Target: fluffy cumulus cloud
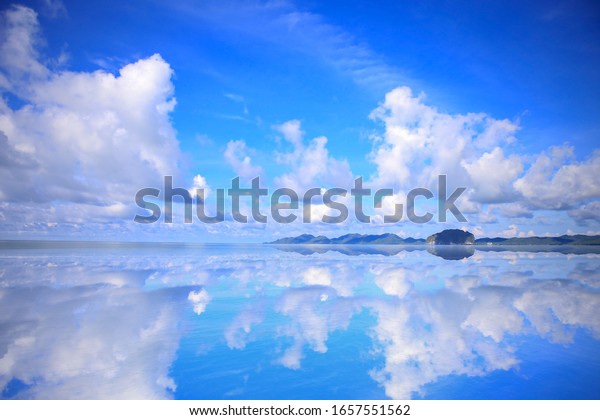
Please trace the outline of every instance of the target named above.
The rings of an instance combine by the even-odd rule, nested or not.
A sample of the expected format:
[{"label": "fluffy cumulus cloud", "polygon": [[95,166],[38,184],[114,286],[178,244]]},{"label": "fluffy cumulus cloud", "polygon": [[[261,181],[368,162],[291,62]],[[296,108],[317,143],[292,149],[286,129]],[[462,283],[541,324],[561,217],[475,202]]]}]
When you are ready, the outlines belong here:
[{"label": "fluffy cumulus cloud", "polygon": [[388,268],[382,269],[377,267],[372,270],[375,275],[375,284],[381,288],[387,295],[395,296],[402,298],[412,289],[412,282],[406,277],[410,277],[411,273],[403,268]]},{"label": "fluffy cumulus cloud", "polygon": [[274,128],[282,134],[285,141],[291,144],[292,150],[286,153],[279,153],[275,156],[278,164],[287,165],[291,170],[276,179],[276,184],[293,189],[299,192],[303,192],[309,188],[326,186],[331,187],[344,187],[351,184],[353,179],[352,173],[348,161],[331,157],[326,146],[328,141],[326,137],[321,136],[313,139],[309,142],[304,142],[304,133],[301,129],[301,123],[297,120],[290,120]]},{"label": "fluffy cumulus cloud", "polygon": [[290,318],[288,324],[280,329],[281,336],[292,338],[292,343],[275,362],[287,368],[296,370],[301,367],[301,362],[304,357],[304,348],[307,347],[318,353],[324,353],[328,352],[327,341],[331,332],[347,328],[353,315],[358,308],[352,301],[341,298],[335,298],[329,301],[329,296],[336,296],[335,289],[319,286],[308,286],[310,287],[291,288],[282,294],[276,306],[276,311]]},{"label": "fluffy cumulus cloud", "polygon": [[226,161],[233,170],[236,175],[247,180],[262,175],[263,172],[261,167],[252,163],[250,153],[251,155],[254,151],[247,146],[244,140],[232,140],[228,142],[224,155]]},{"label": "fluffy cumulus cloud", "polygon": [[[532,211],[543,209],[550,210],[572,209],[577,207],[594,208],[600,196],[600,187],[596,181],[600,175],[600,153],[597,149],[591,157],[583,161],[576,161],[573,148],[567,145],[550,148],[533,157],[510,152],[516,142],[517,123],[507,120],[499,120],[482,113],[454,114],[446,113],[426,104],[424,94],[416,95],[407,87],[401,87],[388,92],[384,102],[371,113],[370,118],[384,126],[383,132],[373,135],[373,149],[369,157],[378,170],[373,174],[371,181],[375,186],[394,186],[400,190],[418,187],[434,188],[437,174],[447,174],[450,187],[463,186],[468,189],[461,199],[461,207],[470,212],[484,209],[485,205],[507,217],[532,217]],[[589,212],[583,210],[569,213],[572,217],[590,222]]]},{"label": "fluffy cumulus cloud", "polygon": [[193,303],[194,311],[197,315],[201,315],[206,309],[206,306],[210,303],[211,299],[210,295],[208,294],[206,290],[203,289],[198,291],[191,291],[188,296],[188,300]]},{"label": "fluffy cumulus cloud", "polygon": [[[23,105],[15,106],[8,102],[5,94],[0,101],[0,142],[3,148],[0,163],[0,198],[11,205],[13,210],[35,202],[37,207],[52,209],[53,216],[75,221],[97,216],[130,216],[127,210],[136,191],[142,187],[160,184],[163,174],[177,174],[181,153],[169,115],[176,103],[171,78],[174,71],[158,54],[124,66],[116,75],[102,71],[88,72],[56,71],[49,67],[40,55],[38,47],[42,40],[36,14],[33,10],[16,5],[4,13],[4,35],[0,48],[0,86],[4,92],[18,98]],[[14,210],[11,214],[24,213]]]},{"label": "fluffy cumulus cloud", "polygon": [[264,310],[260,305],[254,305],[242,311],[225,330],[224,335],[229,348],[241,350],[244,349],[249,340],[249,336],[254,325],[261,323],[265,319]]},{"label": "fluffy cumulus cloud", "polygon": [[471,180],[474,191],[473,197],[478,201],[486,203],[490,203],[514,199],[516,195],[512,187],[511,182],[521,173],[522,169],[521,159],[517,156],[512,156],[506,158],[503,151],[500,147],[496,147],[490,152],[485,152],[482,156],[475,160],[470,162],[463,162],[463,166],[467,172]]},{"label": "fluffy cumulus cloud", "polygon": [[519,362],[505,345],[499,346],[483,338],[480,334],[472,335],[467,333],[460,323],[468,313],[468,302],[463,296],[451,295],[442,296],[438,295],[424,301],[415,301],[395,305],[377,304],[378,321],[375,331],[377,340],[381,343],[385,361],[384,368],[371,370],[371,376],[384,387],[387,396],[396,399],[407,399],[413,397],[415,393],[420,392],[426,384],[436,382],[439,378],[450,375],[482,376],[494,371],[511,369]]},{"label": "fluffy cumulus cloud", "polygon": [[[181,332],[173,327],[188,308],[185,304],[185,290],[165,289],[146,294],[140,287],[139,276],[132,271],[109,271],[88,266],[85,270],[50,263],[28,273],[19,270],[19,280],[35,286],[25,288],[19,283],[2,291],[0,299],[3,310],[0,316],[2,324],[0,352],[0,390],[5,391],[13,379],[25,385],[14,397],[28,399],[148,399],[171,398],[177,387],[169,372],[169,367],[175,359]],[[44,286],[44,281],[48,276],[53,285],[62,284],[58,288]],[[3,283],[8,279],[0,277]]]},{"label": "fluffy cumulus cloud", "polygon": [[[400,87],[388,93],[383,103],[371,113],[371,119],[384,124],[385,130],[382,135],[374,136],[374,147],[370,157],[378,169],[372,180],[377,185],[394,185],[400,188],[429,187],[433,186],[438,174],[447,174],[450,181],[458,185],[472,186],[471,193],[473,199],[479,202],[500,202],[509,200],[513,194],[510,184],[518,176],[522,163],[517,156],[505,156],[500,148],[513,142],[518,126],[507,120],[496,120],[484,114],[453,115],[442,112],[424,103],[424,95],[414,96],[409,87]],[[502,173],[491,176],[487,173],[489,164],[502,169]]]},{"label": "fluffy cumulus cloud", "polygon": [[525,175],[515,182],[515,186],[529,204],[534,208],[545,209],[563,209],[576,207],[587,200],[600,198],[600,185],[598,181],[600,177],[600,150],[596,150],[590,158],[582,162],[575,161],[573,147],[560,146],[552,147],[546,152],[541,153],[534,161]]},{"label": "fluffy cumulus cloud", "polygon": [[197,174],[193,179],[192,187],[188,190],[192,196],[192,197],[196,195],[200,195],[204,198],[208,197],[212,191],[210,187],[207,183],[206,178],[199,174]]},{"label": "fluffy cumulus cloud", "polygon": [[[370,118],[381,127],[372,134],[372,150],[366,157],[376,168],[364,185],[374,188],[394,188],[394,195],[384,197],[380,208],[366,208],[373,215],[372,223],[383,224],[383,215],[395,214],[397,204],[404,204],[407,191],[417,187],[423,187],[437,193],[439,174],[447,175],[447,194],[460,186],[467,189],[457,200],[457,207],[472,219],[469,229],[478,231],[478,235],[510,235],[531,236],[536,233],[531,229],[538,211],[557,211],[554,215],[546,214],[546,224],[555,224],[569,216],[578,224],[590,227],[598,221],[595,212],[600,196],[600,188],[595,180],[600,177],[600,151],[596,150],[587,160],[579,161],[575,157],[573,148],[569,145],[553,146],[536,155],[525,154],[516,136],[520,127],[516,121],[494,118],[484,113],[450,114],[425,103],[425,94],[415,95],[409,87],[397,87],[385,95],[385,100],[370,113]],[[327,188],[332,186],[350,189],[354,176],[347,161],[331,155],[327,147],[328,138],[321,136],[307,142],[300,120],[290,120],[273,127],[281,136],[280,149],[275,152],[275,161],[284,171],[274,179],[277,187],[286,186],[301,192],[314,187]],[[243,141],[229,141],[224,159],[240,174],[248,176],[260,173],[261,168],[253,164],[250,157],[252,153]],[[312,206],[314,220],[320,220],[324,214],[330,214],[330,210],[317,200]],[[336,201],[350,205],[350,196],[337,197]],[[491,231],[486,224],[499,224]],[[427,211],[435,211],[433,206]]]}]

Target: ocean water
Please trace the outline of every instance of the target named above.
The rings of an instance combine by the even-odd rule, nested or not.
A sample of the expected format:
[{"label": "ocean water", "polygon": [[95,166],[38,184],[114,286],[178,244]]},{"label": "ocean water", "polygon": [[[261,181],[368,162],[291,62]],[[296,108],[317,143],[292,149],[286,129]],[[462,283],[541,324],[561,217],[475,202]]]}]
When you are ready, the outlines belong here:
[{"label": "ocean water", "polygon": [[97,243],[0,241],[0,397],[4,399],[139,399],[596,399],[600,398],[600,250],[594,247],[552,249],[468,247],[360,247]]}]

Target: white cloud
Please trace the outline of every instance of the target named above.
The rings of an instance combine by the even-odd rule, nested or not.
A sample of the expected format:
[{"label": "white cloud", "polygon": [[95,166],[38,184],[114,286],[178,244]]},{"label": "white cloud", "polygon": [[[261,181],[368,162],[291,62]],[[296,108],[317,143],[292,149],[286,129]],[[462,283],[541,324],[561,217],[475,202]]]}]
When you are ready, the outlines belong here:
[{"label": "white cloud", "polygon": [[504,203],[491,206],[490,205],[490,209],[498,209],[501,216],[512,218],[518,217],[521,218],[533,218],[533,212],[524,203],[520,202],[514,202],[512,203]]},{"label": "white cloud", "polygon": [[514,155],[508,158],[504,158],[504,153],[500,147],[495,147],[490,153],[486,152],[478,159],[471,162],[465,162],[463,165],[470,177],[472,187],[474,190],[471,198],[479,202],[486,203],[490,203],[515,199],[517,195],[512,186],[512,182],[522,173],[522,163],[520,158]]},{"label": "white cloud", "polygon": [[259,165],[253,165],[250,155],[253,151],[252,149],[248,148],[244,140],[232,140],[228,142],[224,155],[226,161],[233,170],[236,175],[246,179],[251,179],[262,174],[263,170]]},{"label": "white cloud", "polygon": [[568,213],[572,218],[576,220],[578,224],[585,224],[593,221],[600,222],[600,201],[595,201],[576,209],[570,210]]},{"label": "white cloud", "polygon": [[[352,302],[342,299],[328,299],[337,295],[333,289],[329,289],[322,286],[310,286],[299,288],[291,288],[283,293],[278,300],[276,307],[277,311],[289,317],[289,321],[286,326],[280,329],[280,334],[292,338],[293,342],[275,362],[291,369],[299,369],[304,355],[303,349],[305,345],[314,351],[320,353],[325,353],[328,349],[326,343],[331,332],[346,328],[357,308]],[[325,294],[327,299],[322,299]]]},{"label": "white cloud", "polygon": [[248,337],[254,325],[261,323],[264,319],[263,308],[257,305],[241,312],[226,329],[224,334],[228,347],[234,349],[244,349],[248,341]]},{"label": "white cloud", "polygon": [[413,283],[408,279],[411,273],[402,268],[396,268],[392,269],[387,269],[380,272],[376,270],[375,284],[381,288],[387,295],[396,296],[402,299],[411,290]]},{"label": "white cloud", "polygon": [[600,319],[597,315],[598,308],[600,308],[600,295],[592,290],[572,284],[555,281],[545,281],[531,286],[515,301],[514,306],[526,314],[530,322],[541,336],[556,342],[572,342],[574,331],[567,326],[574,325],[588,329],[595,338],[600,337]]},{"label": "white cloud", "polygon": [[371,370],[370,375],[384,387],[387,396],[396,399],[408,399],[413,397],[414,393],[421,392],[424,385],[435,382],[440,378],[450,375],[480,376],[497,369],[508,369],[516,365],[517,360],[505,346],[489,343],[480,334],[468,334],[461,324],[469,312],[471,302],[464,296],[452,293],[446,293],[427,296],[424,295],[408,302],[402,301],[394,305],[381,302],[374,303],[374,309],[377,314],[377,324],[373,330],[377,342],[381,344],[381,350],[384,357],[384,366]]},{"label": "white cloud", "polygon": [[596,150],[590,158],[582,162],[574,162],[574,152],[572,147],[566,146],[553,146],[546,152],[541,152],[524,175],[514,183],[516,189],[522,194],[529,206],[536,209],[568,209],[576,207],[589,199],[600,198],[600,183],[597,182],[600,177],[600,150]]},{"label": "white cloud", "polygon": [[205,178],[199,174],[198,174],[193,178],[193,182],[192,186],[189,191],[192,196],[193,197],[198,191],[199,190],[203,190],[204,192],[203,197],[206,198],[210,195],[211,191],[211,190]]},{"label": "white cloud", "polygon": [[19,84],[25,84],[31,79],[47,77],[49,71],[39,60],[38,48],[42,41],[35,11],[23,6],[18,5],[11,7],[4,12],[4,34],[2,43],[0,47],[0,65],[3,70],[0,87],[10,89]]},{"label": "white cloud", "polygon": [[194,312],[198,315],[201,315],[206,309],[206,307],[211,300],[211,297],[205,289],[202,289],[198,291],[191,291],[188,295],[188,300],[193,303]]},{"label": "white cloud", "polygon": [[505,334],[517,334],[523,329],[523,318],[511,304],[510,299],[511,296],[498,290],[483,288],[470,293],[475,295],[473,307],[470,313],[461,325],[462,328],[467,327],[472,327],[481,332],[484,336],[492,338],[495,342],[500,343]]},{"label": "white cloud", "polygon": [[296,147],[302,147],[303,138],[305,133],[301,129],[301,122],[298,120],[291,120],[275,126],[273,128],[278,131],[283,135],[285,139]]},{"label": "white cloud", "polygon": [[500,232],[500,236],[507,237],[516,237],[519,231],[518,226],[514,224],[512,224],[508,226],[508,228]]},{"label": "white cloud", "polygon": [[224,93],[224,96],[228,99],[232,100],[232,101],[240,103],[244,102],[244,98],[242,95],[231,93]]},{"label": "white cloud", "polygon": [[38,213],[65,213],[68,219],[86,219],[86,213],[77,211],[71,204],[97,208],[90,213],[101,217],[104,208],[110,209],[117,205],[132,205],[135,192],[142,187],[161,185],[163,175],[177,175],[181,152],[169,116],[175,105],[172,68],[157,54],[122,67],[116,75],[102,71],[90,72],[52,71],[40,60],[38,47],[41,42],[36,13],[30,9],[17,5],[5,12],[5,37],[0,47],[1,87],[24,100],[27,104],[13,110],[4,101],[0,101],[0,137],[7,151],[0,162],[0,194],[4,200],[14,205],[33,201],[39,203],[37,209],[47,207]]},{"label": "white cloud", "polygon": [[[467,191],[457,202],[457,208],[473,213],[482,211],[481,205],[490,205],[488,213],[483,213],[480,222],[495,220],[494,209],[498,209],[503,217],[533,217],[532,211],[540,209],[565,210],[588,204],[590,200],[600,198],[600,186],[596,180],[600,178],[600,151],[596,150],[588,160],[576,161],[570,146],[551,147],[533,158],[533,163],[524,171],[524,162],[530,161],[533,157],[506,153],[507,147],[516,142],[515,135],[519,127],[509,120],[497,120],[483,113],[458,115],[446,113],[424,103],[424,94],[414,96],[409,87],[399,87],[386,94],[384,102],[371,113],[370,118],[385,125],[383,133],[373,135],[373,148],[369,157],[378,169],[371,177],[371,183],[377,187],[393,187],[405,191],[417,187],[434,188],[438,173],[448,175],[448,191],[460,186],[466,187]],[[568,213],[580,223],[591,223],[590,213],[583,210]]]},{"label": "white cloud", "polygon": [[284,187],[291,188],[300,193],[314,187],[336,187],[343,188],[353,184],[353,176],[347,160],[339,160],[330,156],[326,145],[328,141],[326,137],[316,137],[306,145],[303,139],[304,133],[301,129],[299,120],[292,120],[273,128],[283,134],[285,140],[292,144],[293,150],[288,153],[277,153],[276,158],[278,163],[290,166],[290,171],[276,179],[277,184]]},{"label": "white cloud", "polygon": [[384,123],[385,130],[382,135],[373,137],[374,143],[370,158],[378,168],[372,179],[375,186],[394,186],[405,189],[420,187],[433,188],[439,174],[448,174],[449,189],[459,186],[469,187],[471,199],[483,203],[508,200],[512,194],[511,184],[521,171],[520,159],[515,156],[505,157],[501,147],[514,141],[514,134],[519,127],[507,120],[496,120],[484,114],[451,115],[424,104],[425,95],[414,96],[409,87],[400,87],[386,94],[385,101],[370,114],[371,119]]},{"label": "white cloud", "polygon": [[43,0],[42,3],[43,3],[42,7],[43,13],[47,16],[51,18],[56,18],[67,17],[68,15],[66,8],[61,0]]},{"label": "white cloud", "polygon": [[331,274],[328,268],[324,267],[310,267],[304,272],[302,277],[305,284],[310,285],[318,285],[327,286],[331,285]]},{"label": "white cloud", "polygon": [[136,275],[118,271],[100,274],[95,270],[75,271],[76,279],[71,277],[59,267],[50,266],[44,269],[37,267],[31,278],[21,271],[20,279],[39,285],[39,274],[52,276],[52,282],[66,282],[65,287],[35,287],[24,289],[21,283],[14,289],[3,289],[0,299],[3,310],[0,319],[2,323],[2,353],[0,357],[0,390],[5,390],[8,381],[15,378],[28,386],[17,393],[17,398],[32,399],[155,399],[172,398],[176,385],[170,374],[170,366],[175,359],[181,332],[173,327],[181,318],[186,297],[179,292],[173,293],[167,289],[148,293],[132,282]]}]

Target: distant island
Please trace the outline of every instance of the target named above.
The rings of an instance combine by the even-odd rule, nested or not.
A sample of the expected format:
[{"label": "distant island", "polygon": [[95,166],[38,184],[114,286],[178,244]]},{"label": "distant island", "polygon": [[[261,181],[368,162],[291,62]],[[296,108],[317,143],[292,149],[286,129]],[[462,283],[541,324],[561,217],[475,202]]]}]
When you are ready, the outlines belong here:
[{"label": "distant island", "polygon": [[476,239],[472,233],[458,229],[448,229],[432,235],[425,239],[409,238],[402,238],[395,234],[389,233],[378,235],[348,234],[335,238],[329,238],[325,236],[317,236],[306,234],[294,237],[287,237],[268,243],[277,245],[298,244],[353,245],[458,245],[484,245],[493,246],[526,245],[551,246],[568,245],[572,246],[587,245],[600,245],[600,236],[576,235],[564,235],[557,237],[519,237],[505,238],[497,237],[491,238],[487,237]]},{"label": "distant island", "polygon": [[449,229],[429,236],[426,241],[426,244],[433,245],[473,245],[475,242],[475,238],[473,234],[469,232],[458,229]]}]

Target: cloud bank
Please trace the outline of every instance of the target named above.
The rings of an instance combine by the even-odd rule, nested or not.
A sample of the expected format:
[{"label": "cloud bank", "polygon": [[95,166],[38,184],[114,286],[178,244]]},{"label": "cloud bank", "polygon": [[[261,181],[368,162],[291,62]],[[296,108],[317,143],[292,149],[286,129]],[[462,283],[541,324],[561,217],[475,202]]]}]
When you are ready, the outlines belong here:
[{"label": "cloud bank", "polygon": [[130,216],[132,197],[141,186],[156,185],[165,174],[178,174],[182,155],[170,117],[176,103],[172,81],[173,69],[157,54],[122,67],[116,75],[102,71],[88,72],[61,71],[52,69],[40,55],[38,47],[42,41],[36,12],[22,6],[13,6],[4,13],[5,35],[0,48],[0,87],[5,92],[0,101],[0,142],[3,148],[0,163],[0,199],[6,203],[4,211],[16,218],[27,207],[32,217],[43,220],[43,215],[50,213],[54,221],[77,221]]},{"label": "cloud bank", "polygon": [[[58,223],[71,224],[76,232],[86,223],[95,223],[116,234],[134,230],[131,220],[138,210],[133,199],[136,191],[147,186],[161,186],[164,175],[172,175],[187,187],[205,188],[208,201],[215,186],[210,174],[184,173],[185,154],[182,150],[171,119],[176,103],[172,68],[158,53],[122,66],[115,74],[100,70],[91,72],[62,70],[41,53],[44,42],[36,13],[25,6],[12,6],[3,13],[3,36],[0,46],[0,145],[0,220],[4,221],[4,230],[16,234],[28,231],[46,233]],[[554,227],[569,219],[588,231],[598,228],[597,208],[600,204],[600,151],[596,148],[588,158],[578,160],[571,145],[552,146],[536,154],[525,154],[518,140],[519,120],[497,119],[485,113],[451,114],[426,103],[426,96],[403,85],[390,91],[368,117],[377,127],[370,132],[371,151],[364,158],[371,166],[370,173],[358,174],[346,157],[333,154],[325,132],[309,140],[298,118],[271,125],[275,142],[260,150],[244,140],[229,140],[222,150],[222,162],[245,182],[259,175],[273,189],[284,186],[302,192],[314,187],[338,187],[350,189],[354,178],[363,174],[367,188],[394,188],[395,196],[385,198],[381,209],[367,208],[377,226],[384,226],[383,214],[394,214],[394,204],[412,188],[423,187],[433,190],[439,173],[448,175],[448,191],[465,186],[467,191],[456,204],[470,218],[469,229],[479,234],[542,235],[541,226]],[[285,5],[272,9],[260,7],[250,11],[263,19],[273,13],[278,14],[273,27],[289,26],[289,36],[295,40],[300,29],[311,28],[311,34],[335,34],[335,28],[320,21],[316,15],[297,13]],[[229,216],[222,225],[203,228],[215,234],[281,235],[282,226],[236,226]],[[364,67],[367,74],[380,66],[370,51],[367,60],[350,66],[350,72]],[[286,227],[287,233],[324,230],[323,224],[305,225],[299,222]],[[343,63],[347,53],[361,55],[362,48],[348,48],[333,61]],[[317,220],[329,210],[318,202],[313,209]],[[215,19],[232,10],[209,10],[206,19]],[[346,227],[361,230],[359,226],[351,213]],[[338,43],[349,46],[356,45],[350,37],[339,37]],[[226,92],[225,97],[239,103],[247,98]],[[162,229],[178,236],[182,228]],[[335,41],[314,54],[335,48]],[[532,230],[532,220],[540,223]],[[301,44],[299,52],[307,53]]]}]

